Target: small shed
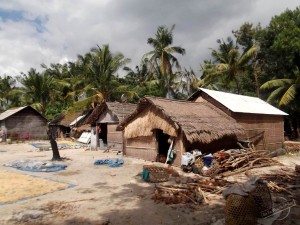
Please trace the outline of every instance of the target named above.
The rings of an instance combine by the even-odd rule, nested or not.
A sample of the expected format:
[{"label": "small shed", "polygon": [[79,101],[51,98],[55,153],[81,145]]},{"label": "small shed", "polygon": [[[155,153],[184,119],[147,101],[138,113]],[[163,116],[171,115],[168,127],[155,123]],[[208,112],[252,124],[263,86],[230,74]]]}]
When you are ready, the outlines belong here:
[{"label": "small shed", "polygon": [[117,131],[116,129],[120,122],[123,120],[136,109],[137,104],[114,102],[104,102],[97,106],[96,106],[92,113],[87,118],[84,123],[86,124],[90,124],[92,128],[91,144],[91,148],[95,150],[99,147],[103,149],[108,146],[113,149],[122,151],[123,147],[123,135],[121,131]]},{"label": "small shed", "polygon": [[[74,129],[78,128],[82,131],[86,131],[91,130],[89,126],[82,125],[84,124],[84,120],[92,113],[92,109],[89,109],[84,111],[82,110],[74,110],[65,111],[61,113],[52,120],[49,124],[49,126],[52,126],[56,128],[57,136],[58,137],[62,138],[67,137],[69,137],[71,134],[77,138],[79,138],[76,136],[80,136],[81,131],[77,132],[80,134],[76,135],[76,131]],[[72,130],[73,128],[73,133],[72,134]]]},{"label": "small shed", "polygon": [[0,114],[0,127],[5,133],[7,138],[16,139],[14,140],[21,139],[45,139],[47,136],[47,122],[46,118],[31,106],[25,106],[21,107],[9,109]]},{"label": "small shed", "polygon": [[204,153],[213,152],[235,146],[237,139],[237,135],[243,133],[242,127],[236,123],[236,121],[213,105],[207,102],[197,103],[185,101],[173,100],[155,97],[143,97],[140,101],[135,112],[130,115],[118,126],[118,130],[123,130],[125,139],[124,154],[128,156],[145,159],[151,161],[156,161],[165,162],[170,145],[173,141],[173,148],[176,154],[174,165],[181,165],[181,157],[183,153],[195,149],[199,149]]},{"label": "small shed", "polygon": [[252,141],[257,149],[266,149],[270,150],[282,147],[284,140],[284,116],[289,115],[257,97],[252,97],[217,91],[201,88],[189,97],[189,101],[200,102],[198,103],[208,102],[214,105],[233,118],[245,129],[245,134],[238,138]]}]

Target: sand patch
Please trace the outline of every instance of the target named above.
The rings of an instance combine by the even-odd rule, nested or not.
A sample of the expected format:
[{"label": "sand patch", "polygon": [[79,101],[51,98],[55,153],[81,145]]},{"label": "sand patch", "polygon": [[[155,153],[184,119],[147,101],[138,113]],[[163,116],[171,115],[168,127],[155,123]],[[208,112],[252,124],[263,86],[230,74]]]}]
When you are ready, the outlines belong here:
[{"label": "sand patch", "polygon": [[14,172],[4,170],[0,170],[0,204],[6,203],[10,203],[18,200],[35,197],[41,195],[69,187],[69,184],[61,183],[53,181],[22,174]]}]

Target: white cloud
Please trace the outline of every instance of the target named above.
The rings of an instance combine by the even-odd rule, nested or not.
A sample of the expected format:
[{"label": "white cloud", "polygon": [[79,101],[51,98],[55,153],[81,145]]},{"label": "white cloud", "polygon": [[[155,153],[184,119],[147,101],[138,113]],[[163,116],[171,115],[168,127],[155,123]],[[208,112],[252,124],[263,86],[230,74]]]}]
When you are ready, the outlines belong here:
[{"label": "white cloud", "polygon": [[[84,54],[92,47],[108,43],[113,51],[118,51],[132,59],[131,65],[137,65],[144,53],[152,49],[147,44],[147,37],[153,37],[159,25],[165,25],[169,27],[173,24],[177,24],[174,33],[174,45],[180,45],[186,49],[187,53],[184,57],[179,57],[184,67],[191,67],[197,72],[200,68],[200,64],[204,59],[209,58],[210,48],[216,47],[216,40],[220,38],[226,38],[233,29],[237,29],[245,22],[262,23],[263,26],[267,25],[272,16],[279,14],[287,8],[294,9],[300,4],[295,0],[283,1],[265,0],[247,1],[229,0],[225,1],[211,0],[192,0],[188,1],[174,0],[158,1],[124,0],[120,1],[104,0],[99,1],[95,0],[10,0],[1,0],[0,9],[5,10],[13,10],[22,12],[23,19],[18,21],[0,19],[0,74],[16,75],[20,72],[26,72],[32,67],[40,69],[40,63],[51,64],[76,59],[77,54]],[[37,23],[36,19],[42,23]]]}]

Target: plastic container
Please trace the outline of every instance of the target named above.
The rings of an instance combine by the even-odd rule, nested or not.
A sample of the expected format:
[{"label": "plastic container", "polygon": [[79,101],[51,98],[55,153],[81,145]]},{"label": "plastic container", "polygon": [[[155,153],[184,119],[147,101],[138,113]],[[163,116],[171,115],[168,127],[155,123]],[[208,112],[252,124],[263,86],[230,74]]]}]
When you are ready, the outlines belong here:
[{"label": "plastic container", "polygon": [[7,140],[6,138],[6,140],[8,144],[12,144],[12,140],[8,138]]},{"label": "plastic container", "polygon": [[210,155],[204,156],[203,159],[204,164],[206,167],[210,167],[212,163],[213,157],[211,154]]}]

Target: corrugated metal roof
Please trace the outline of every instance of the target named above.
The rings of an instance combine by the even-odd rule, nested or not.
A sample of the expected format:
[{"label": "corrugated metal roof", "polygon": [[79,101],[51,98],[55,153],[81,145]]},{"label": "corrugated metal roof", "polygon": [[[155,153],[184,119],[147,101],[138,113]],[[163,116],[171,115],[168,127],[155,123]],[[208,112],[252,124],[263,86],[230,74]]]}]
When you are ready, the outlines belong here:
[{"label": "corrugated metal roof", "polygon": [[3,120],[9,117],[25,108],[29,106],[24,106],[26,107],[21,107],[9,109],[0,114],[0,120]]},{"label": "corrugated metal roof", "polygon": [[260,114],[275,115],[288,115],[288,114],[282,111],[262,100],[256,97],[251,97],[247,96],[228,93],[200,88],[200,90],[204,92],[214,99],[216,100],[229,109],[233,112],[246,113]]},{"label": "corrugated metal roof", "polygon": [[78,117],[73,121],[70,123],[70,126],[73,126],[74,125],[87,115],[88,114],[83,114],[85,115],[82,115]]}]

